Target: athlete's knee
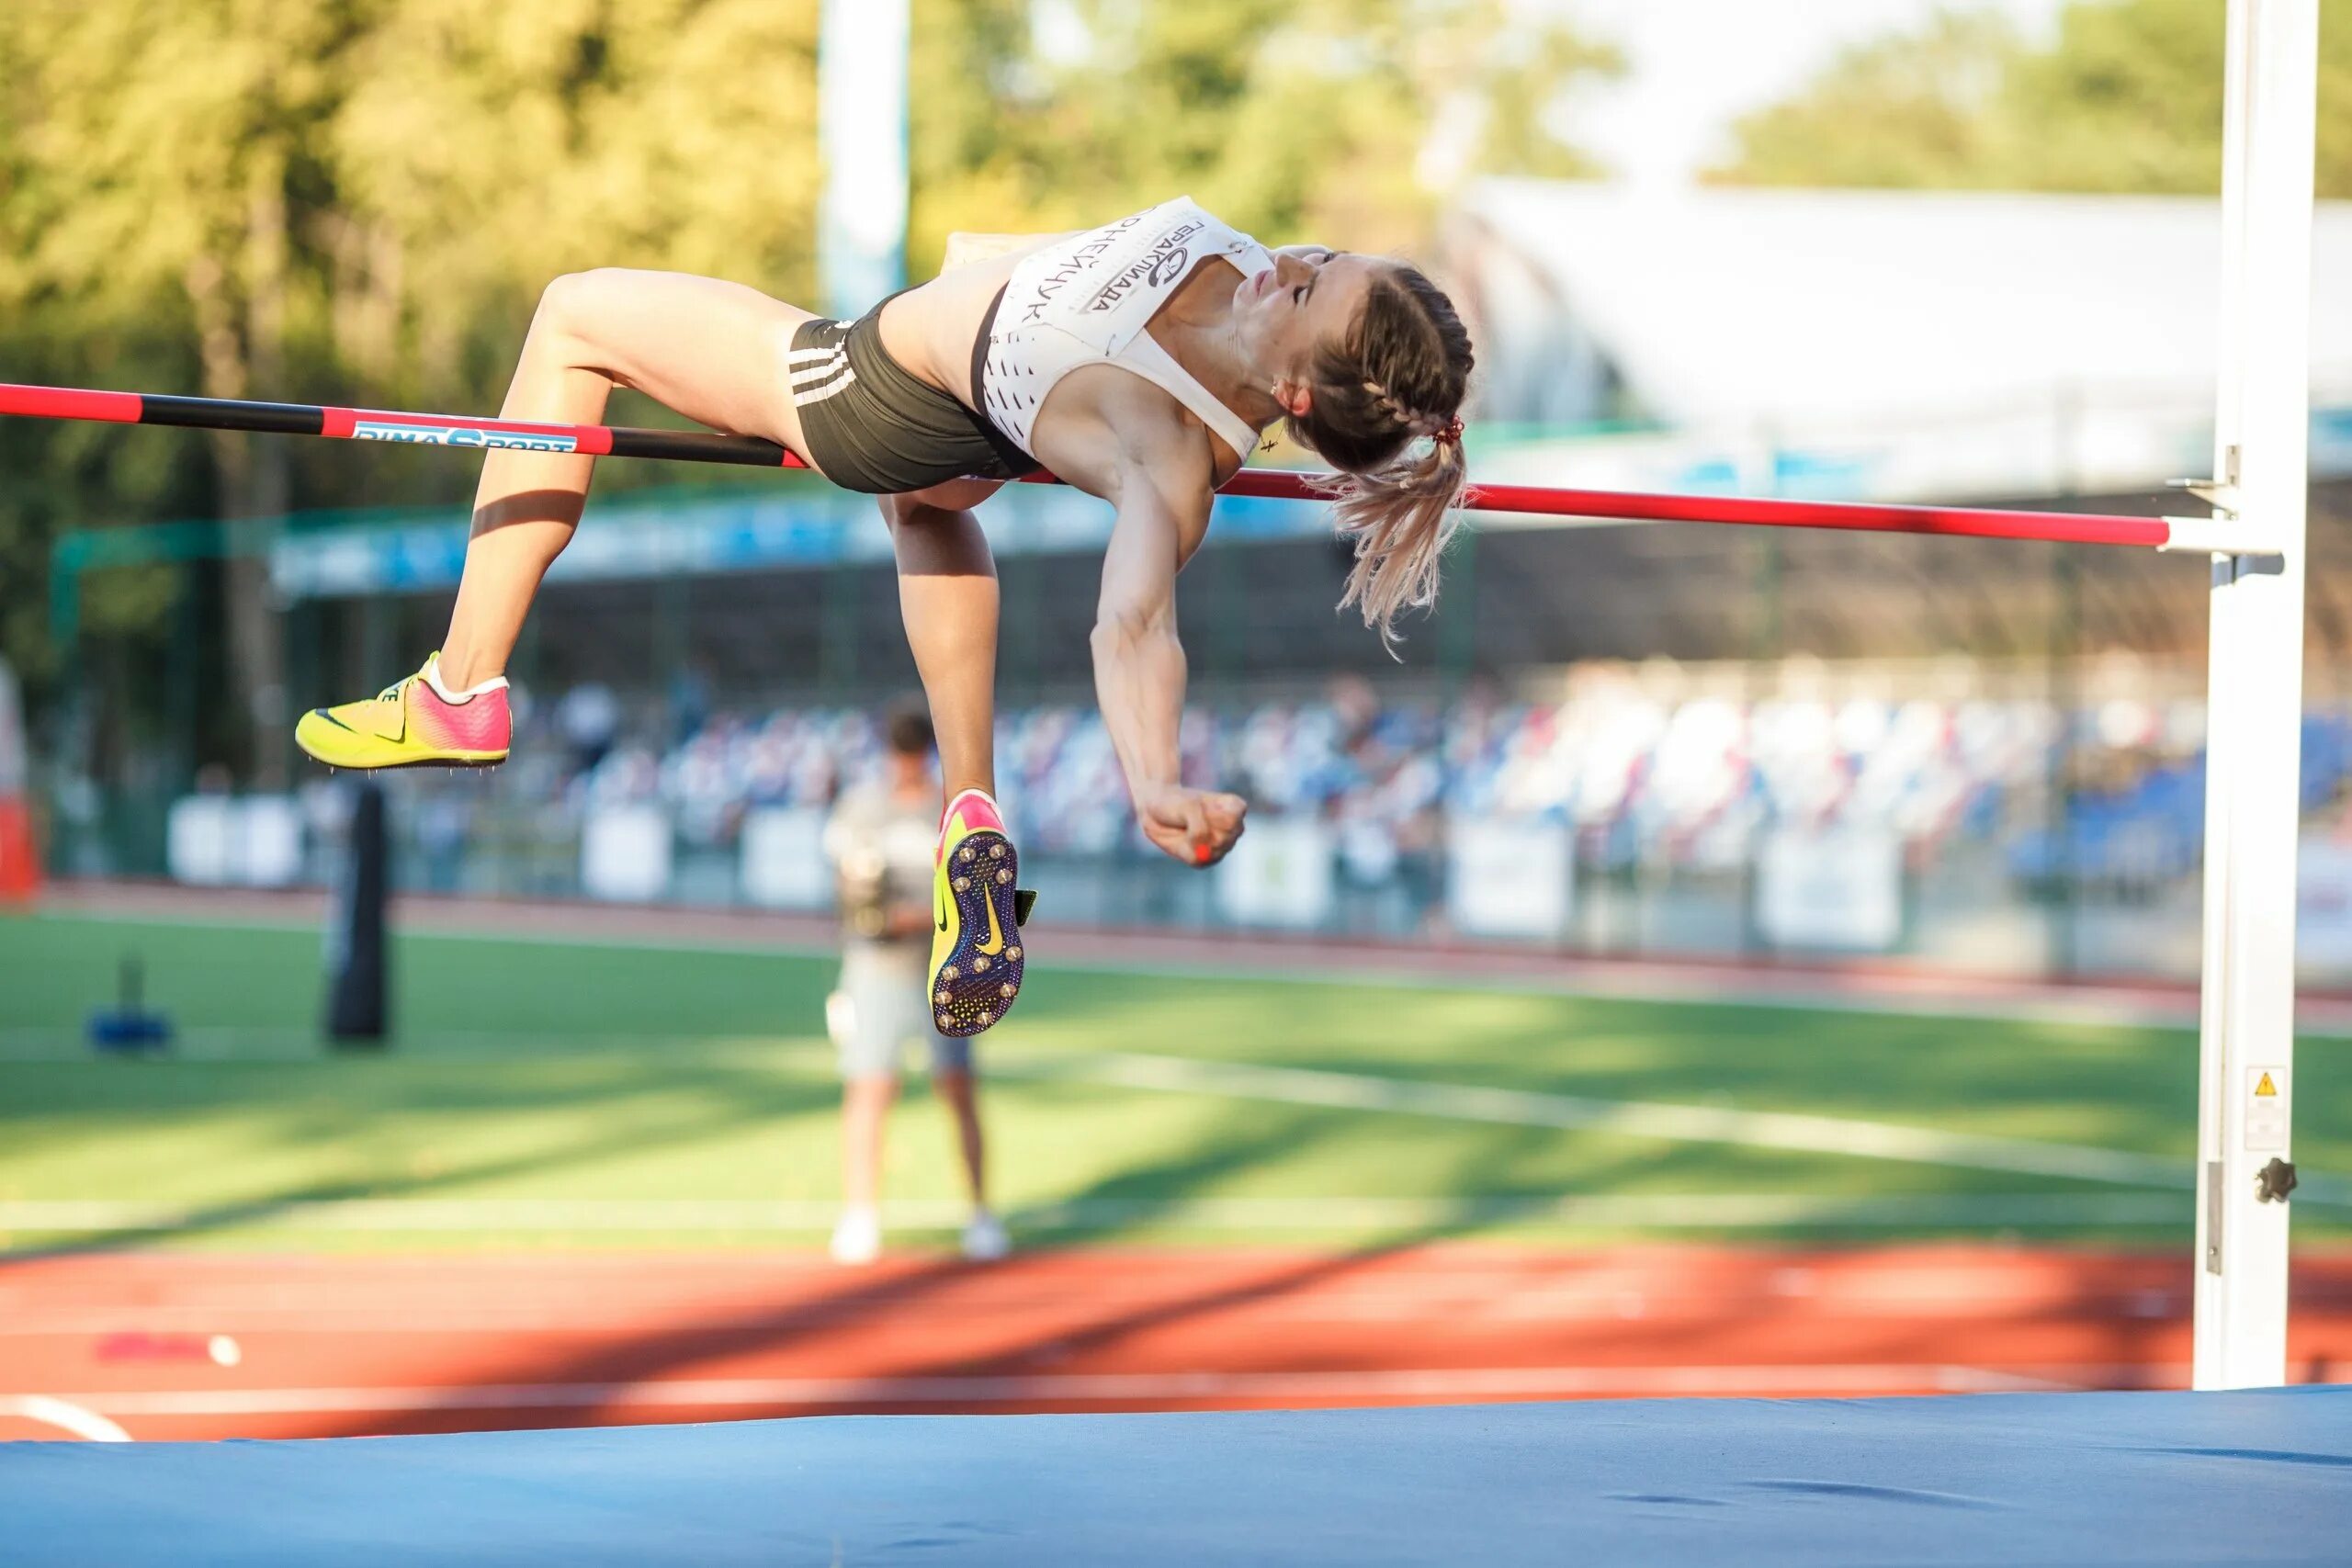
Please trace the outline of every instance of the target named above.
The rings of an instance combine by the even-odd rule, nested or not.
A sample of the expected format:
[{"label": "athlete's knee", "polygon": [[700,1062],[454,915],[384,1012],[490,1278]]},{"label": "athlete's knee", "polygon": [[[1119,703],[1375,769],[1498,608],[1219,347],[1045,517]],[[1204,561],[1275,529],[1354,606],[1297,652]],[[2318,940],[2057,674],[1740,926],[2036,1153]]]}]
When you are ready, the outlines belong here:
[{"label": "athlete's knee", "polygon": [[543,288],[534,316],[534,324],[558,328],[569,328],[582,313],[585,295],[592,289],[588,273],[567,273],[551,279]]},{"label": "athlete's knee", "polygon": [[599,323],[612,319],[616,312],[625,308],[629,287],[629,270],[618,268],[597,268],[559,275],[543,288],[533,325],[582,340],[594,340]]},{"label": "athlete's knee", "polygon": [[978,507],[1001,487],[997,480],[965,479],[946,480],[916,491],[881,495],[876,498],[883,515],[894,531],[906,524],[951,518]]},{"label": "athlete's knee", "polygon": [[883,517],[894,535],[907,526],[936,527],[942,521],[955,518],[960,509],[942,506],[933,491],[927,491],[876,495],[876,500]]}]

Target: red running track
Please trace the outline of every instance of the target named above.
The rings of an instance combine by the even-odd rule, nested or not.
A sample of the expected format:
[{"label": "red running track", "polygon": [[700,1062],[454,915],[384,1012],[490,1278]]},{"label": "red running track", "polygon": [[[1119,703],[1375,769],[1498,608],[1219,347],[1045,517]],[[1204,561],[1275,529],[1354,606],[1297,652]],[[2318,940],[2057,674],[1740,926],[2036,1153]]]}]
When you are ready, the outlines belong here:
[{"label": "red running track", "polygon": [[[1440,1242],[1371,1252],[1102,1249],[1037,1254],[987,1267],[918,1258],[848,1271],[804,1255],[675,1252],[427,1258],[91,1254],[0,1260],[0,1393],[52,1395],[118,1423],[136,1439],[316,1436],[724,1419],[848,1411],[1011,1411],[1288,1407],[1668,1394],[1863,1395],[2007,1389],[2186,1386],[2190,1352],[2189,1282],[2179,1254],[1928,1246],[1842,1252],[1662,1246],[1571,1250]],[[2352,1252],[2299,1257],[2290,1356],[2297,1382],[2352,1377]],[[57,1436],[54,1430],[0,1417],[0,1437]]]}]

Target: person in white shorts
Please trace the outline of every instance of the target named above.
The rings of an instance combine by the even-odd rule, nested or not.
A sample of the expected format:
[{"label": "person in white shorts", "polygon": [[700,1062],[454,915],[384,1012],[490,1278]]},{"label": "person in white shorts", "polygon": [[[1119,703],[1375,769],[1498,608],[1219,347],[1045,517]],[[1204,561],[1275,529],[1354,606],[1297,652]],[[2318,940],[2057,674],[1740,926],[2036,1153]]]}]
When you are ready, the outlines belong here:
[{"label": "person in white shorts", "polygon": [[831,1238],[831,1255],[843,1264],[869,1263],[881,1250],[878,1191],[885,1129],[903,1055],[920,1043],[927,1048],[933,1089],[953,1113],[973,1210],[961,1239],[966,1257],[986,1261],[1009,1251],[1008,1234],[986,1203],[984,1145],[969,1038],[952,1038],[937,1030],[927,1000],[928,966],[933,933],[932,888],[942,787],[933,767],[933,730],[920,709],[893,712],[886,723],[887,753],[881,777],[842,795],[827,826],[824,849],[835,870],[843,930],[842,964],[838,987],[828,999],[828,1021],[843,1080],[843,1209]]}]

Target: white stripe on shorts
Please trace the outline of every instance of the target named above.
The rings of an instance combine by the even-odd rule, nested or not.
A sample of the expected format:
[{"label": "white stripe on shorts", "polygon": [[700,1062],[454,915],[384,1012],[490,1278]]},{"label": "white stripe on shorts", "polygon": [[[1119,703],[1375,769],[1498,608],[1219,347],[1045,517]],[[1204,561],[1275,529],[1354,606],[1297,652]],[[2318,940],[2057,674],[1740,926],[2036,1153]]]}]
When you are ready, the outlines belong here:
[{"label": "white stripe on shorts", "polygon": [[843,367],[838,378],[821,385],[796,386],[794,389],[794,400],[796,407],[805,406],[831,397],[847,389],[856,381],[854,372]]},{"label": "white stripe on shorts", "polygon": [[854,381],[854,372],[845,365],[831,367],[820,374],[796,379],[791,389],[796,403],[821,395],[828,395]]},{"label": "white stripe on shorts", "polygon": [[801,388],[811,387],[830,379],[837,373],[849,367],[845,354],[837,354],[822,362],[789,368],[789,375],[792,384]]}]

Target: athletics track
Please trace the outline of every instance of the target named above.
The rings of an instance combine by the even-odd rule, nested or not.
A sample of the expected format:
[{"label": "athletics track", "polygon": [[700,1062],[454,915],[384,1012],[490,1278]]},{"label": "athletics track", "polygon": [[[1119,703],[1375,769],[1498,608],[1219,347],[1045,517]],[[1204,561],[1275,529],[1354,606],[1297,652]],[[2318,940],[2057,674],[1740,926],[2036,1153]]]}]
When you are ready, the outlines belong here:
[{"label": "athletics track", "polygon": [[[916,1257],[846,1272],[804,1255],[680,1251],[432,1257],[220,1255],[31,1246],[0,1260],[0,1384],[18,1396],[0,1437],[128,1436],[132,1446],[33,1441],[0,1446],[0,1507],[13,1562],[2338,1562],[2352,1522],[2352,1390],[2209,1396],[2059,1394],[2055,1390],[2181,1388],[2190,1352],[2186,1264],[2178,1253],[1925,1245],[1840,1251],[1668,1246],[1572,1248],[1423,1242],[1358,1250],[1101,1248],[1037,1252],[988,1268]],[[1770,978],[1730,965],[1577,965],[1553,983],[1626,993],[1939,1011],[2185,1020],[2179,992],[1976,986],[1886,969]],[[732,916],[526,908],[499,920],[567,939],[813,944],[822,934]],[[2290,1375],[2330,1382],[2352,1368],[2352,1254],[2306,1249],[2298,1256]],[[1080,962],[1217,962],[1175,942],[1087,941]],[[1432,975],[1525,984],[1520,954],[1438,954]],[[78,890],[57,902],[166,915],[176,896],[155,889]],[[179,1439],[469,1433],[373,1443],[213,1446]],[[1353,949],[1261,949],[1268,969],[1348,968]],[[243,913],[311,922],[307,902],[261,899]],[[1954,1401],[1850,1400],[1913,1393],[1981,1395]],[[1069,1413],[1008,1422],[945,1413]],[[771,1422],[854,1410],[905,1415]],[[1304,1413],[1308,1406],[1452,1407]],[[1670,1393],[1733,1398],[1616,1404]]]},{"label": "athletics track", "polygon": [[[1099,1248],[1031,1254],[989,1267],[916,1258],[846,1271],[804,1253],[691,1252],[351,1257],[66,1252],[0,1262],[0,1388],[60,1400],[144,1439],[316,1437],[722,1419],[857,1411],[1014,1412],[1365,1405],[1680,1394],[1799,1396],[2185,1387],[2191,1344],[2187,1281],[2178,1254],[1921,1245],[1843,1252],[1650,1246],[1576,1249],[1434,1242],[1363,1250]],[[2352,1377],[2352,1253],[2299,1258],[2290,1358],[2298,1382]],[[41,1435],[20,1416],[0,1435]]]},{"label": "athletics track", "polygon": [[[0,1559],[14,1564],[492,1562],[1794,1563],[2340,1564],[2352,1529],[2352,1387],[2226,1394],[1977,1392],[2179,1384],[2189,1345],[2177,1257],[1928,1247],[1839,1254],[1640,1247],[1570,1255],[1452,1244],[1349,1255],[1085,1251],[981,1266],[908,1260],[854,1274],[809,1261],[729,1254],[384,1259],[143,1255],[23,1258],[0,1271],[0,1382],[41,1387],[136,1442],[0,1442]],[[2352,1350],[2352,1258],[2299,1264],[2294,1349],[2300,1375],[2330,1377]],[[173,1442],[224,1435],[439,1434],[352,1442]],[[1584,1399],[1583,1395],[1839,1394],[1828,1401]],[[991,1414],[744,1420],[849,1409]],[[0,1436],[57,1437],[55,1427],[0,1422]],[[1446,1409],[1313,1411],[1303,1406],[1409,1404]],[[1935,1400],[1852,1398],[1910,1392],[1969,1394]]]}]

